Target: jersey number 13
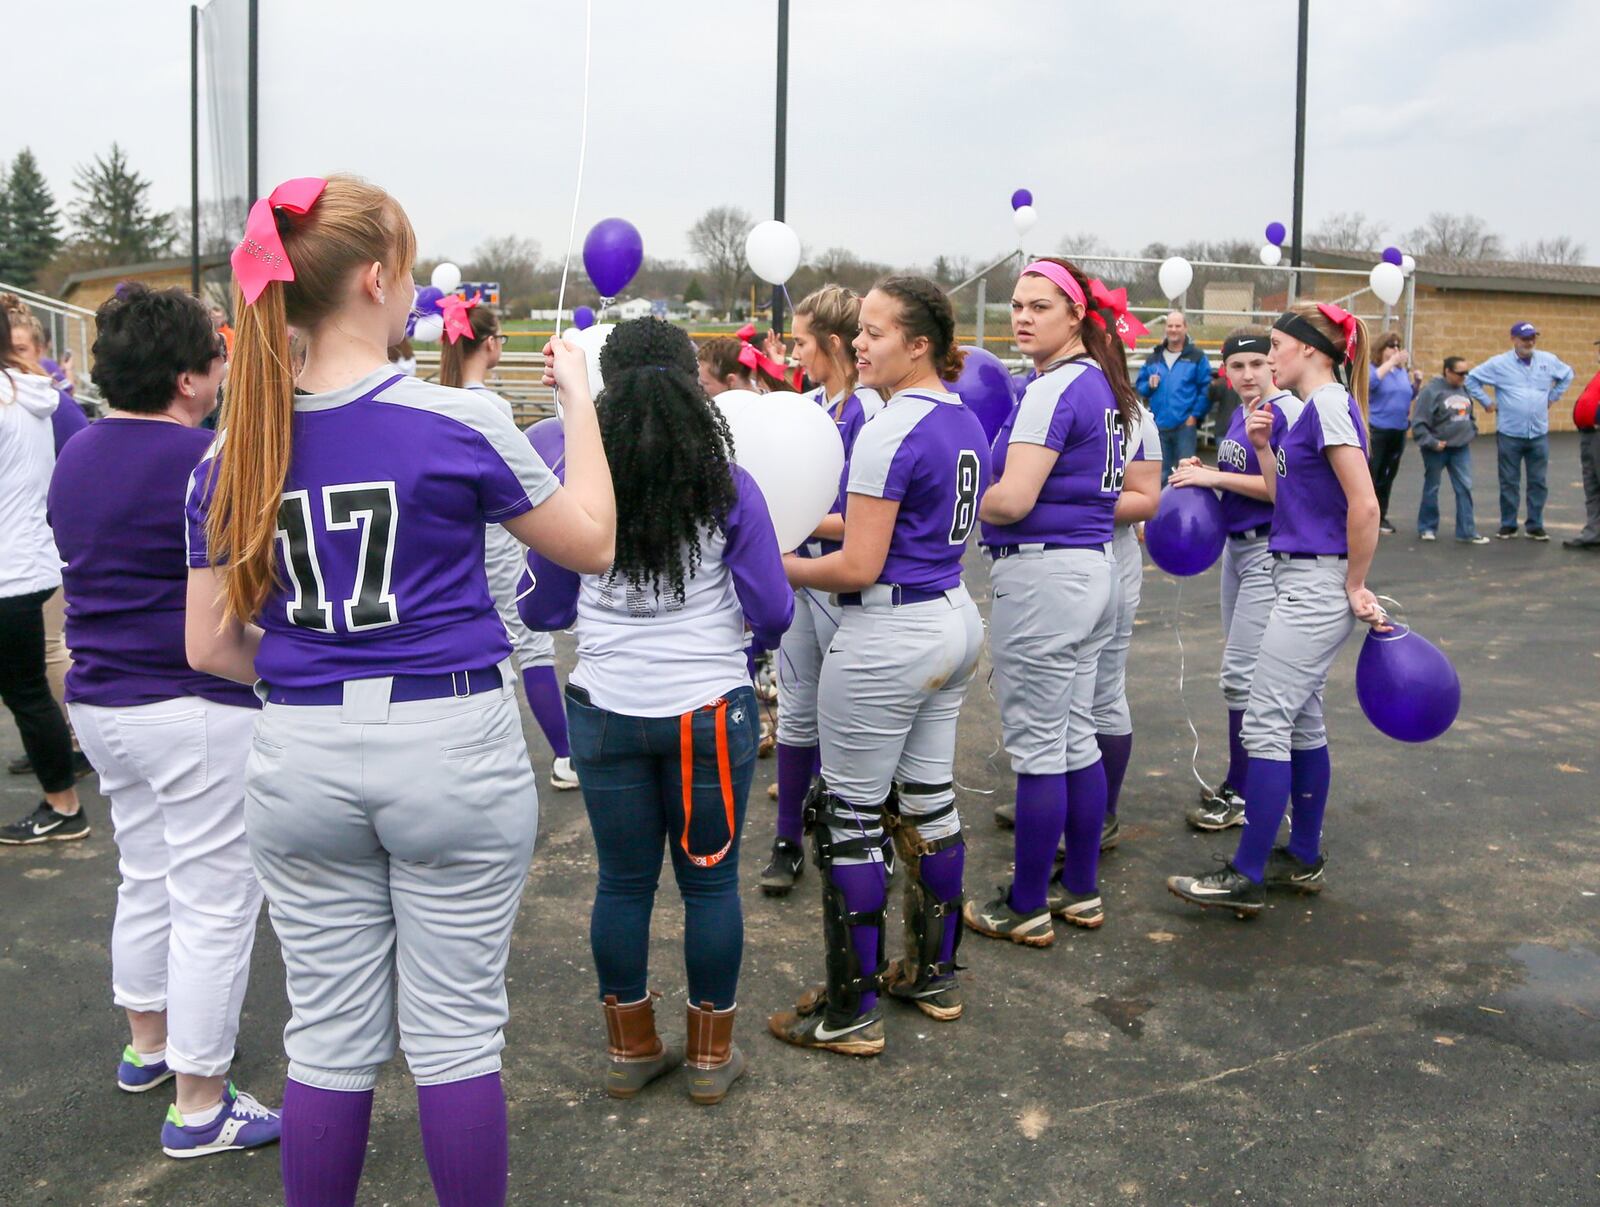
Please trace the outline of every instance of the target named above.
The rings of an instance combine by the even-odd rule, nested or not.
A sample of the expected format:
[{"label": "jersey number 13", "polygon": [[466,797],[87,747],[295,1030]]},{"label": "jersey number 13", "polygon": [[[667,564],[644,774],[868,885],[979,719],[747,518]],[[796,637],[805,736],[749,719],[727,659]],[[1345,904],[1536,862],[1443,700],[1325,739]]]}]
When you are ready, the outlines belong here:
[{"label": "jersey number 13", "polygon": [[[323,487],[320,493],[324,524],[328,533],[358,529],[361,538],[352,596],[342,602],[346,632],[354,632],[393,626],[399,622],[391,586],[397,512],[394,482],[368,482]],[[310,491],[286,491],[280,502],[276,534],[291,581],[292,595],[286,606],[288,622],[299,627],[330,633],[334,632],[332,605],[328,598],[312,528]]]}]

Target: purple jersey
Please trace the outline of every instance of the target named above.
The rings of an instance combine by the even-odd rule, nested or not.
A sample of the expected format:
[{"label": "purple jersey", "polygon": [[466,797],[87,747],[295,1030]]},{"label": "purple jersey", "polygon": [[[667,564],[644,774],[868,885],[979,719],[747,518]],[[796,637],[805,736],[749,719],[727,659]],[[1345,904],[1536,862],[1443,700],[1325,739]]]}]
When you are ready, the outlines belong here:
[{"label": "purple jersey", "polygon": [[[1246,434],[1246,425],[1250,408],[1239,406],[1233,411],[1227,433],[1217,448],[1217,469],[1223,474],[1241,474],[1258,478],[1261,472],[1257,455]],[[1235,534],[1270,525],[1273,518],[1273,503],[1223,489],[1219,496],[1228,533]],[[1270,442],[1276,449],[1304,405],[1291,393],[1284,391],[1262,400],[1275,407]]]},{"label": "purple jersey", "polygon": [[960,585],[963,550],[976,525],[978,502],[990,479],[988,446],[980,421],[954,393],[918,390],[896,393],[858,434],[850,459],[848,493],[899,501],[900,506],[879,582],[932,591],[948,590]]},{"label": "purple jersey", "polygon": [[1326,455],[1328,448],[1347,445],[1367,450],[1367,434],[1355,401],[1341,385],[1331,382],[1315,390],[1276,447],[1278,481],[1268,551],[1322,555],[1347,554],[1347,498]]},{"label": "purple jersey", "polygon": [[[821,388],[813,392],[812,399],[827,411],[834,420],[843,445],[845,459],[840,479],[840,487],[832,512],[838,514],[844,513],[850,468],[850,458],[857,438],[863,425],[882,408],[884,402],[876,392],[866,387],[858,387],[854,392],[828,400]],[[823,540],[804,544],[796,552],[801,556],[819,556],[838,551],[843,545],[839,542]]]},{"label": "purple jersey", "polygon": [[[163,421],[110,417],[97,422],[59,454],[49,489],[49,520],[62,558],[66,616],[65,638],[73,659],[65,681],[67,701],[120,709],[189,696],[240,706],[256,706],[256,698],[248,688],[190,669],[185,652],[186,579],[185,522],[181,503],[190,475],[211,442],[211,433]],[[64,397],[62,407],[78,408]]]},{"label": "purple jersey", "polygon": [[57,457],[59,457],[68,440],[78,432],[89,426],[89,421],[69,391],[57,387],[60,398],[52,417],[54,445]]},{"label": "purple jersey", "polygon": [[[300,687],[391,675],[432,674],[492,666],[510,655],[509,640],[493,604],[485,573],[485,525],[521,516],[554,494],[559,484],[514,424],[477,393],[434,385],[384,367],[342,390],[295,397],[290,465],[279,508],[276,548],[277,581],[257,619],[265,633],[255,667],[263,679],[274,686]],[[211,492],[210,455],[192,475],[189,506],[190,566],[209,565],[203,529]]]},{"label": "purple jersey", "polygon": [[1121,490],[1125,467],[1124,439],[1114,393],[1101,368],[1089,358],[1075,358],[1052,367],[1029,383],[995,438],[993,462],[996,479],[1003,475],[1009,444],[1043,445],[1058,455],[1031,511],[1016,523],[1004,525],[983,524],[981,543],[992,546],[1035,543],[1070,545],[1103,544],[1113,539],[1115,505]]}]

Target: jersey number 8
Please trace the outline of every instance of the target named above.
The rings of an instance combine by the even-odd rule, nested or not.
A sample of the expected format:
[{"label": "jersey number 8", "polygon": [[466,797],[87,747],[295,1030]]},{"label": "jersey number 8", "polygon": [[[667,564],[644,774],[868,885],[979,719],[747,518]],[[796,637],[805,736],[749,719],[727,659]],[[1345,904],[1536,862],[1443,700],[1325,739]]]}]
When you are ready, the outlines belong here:
[{"label": "jersey number 8", "polygon": [[969,448],[959,452],[956,468],[956,499],[948,541],[952,545],[964,544],[972,534],[977,522],[980,464],[977,453]]},{"label": "jersey number 8", "polygon": [[[399,622],[391,586],[397,511],[394,482],[367,482],[323,487],[321,494],[325,527],[329,532],[360,529],[360,548],[353,596],[342,602],[346,631],[353,632],[393,626]],[[281,545],[293,592],[285,610],[290,624],[330,634],[335,631],[320,561],[312,535],[309,491],[286,491],[280,503],[276,536]]]}]

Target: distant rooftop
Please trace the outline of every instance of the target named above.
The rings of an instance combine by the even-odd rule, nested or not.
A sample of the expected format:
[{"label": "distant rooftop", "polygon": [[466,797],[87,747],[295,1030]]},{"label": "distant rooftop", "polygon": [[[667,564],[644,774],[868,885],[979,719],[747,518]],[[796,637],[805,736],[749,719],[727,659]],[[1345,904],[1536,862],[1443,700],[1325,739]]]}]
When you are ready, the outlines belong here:
[{"label": "distant rooftop", "polygon": [[[1482,290],[1499,292],[1559,294],[1600,297],[1600,266],[1554,264],[1506,260],[1472,260],[1441,256],[1423,255],[1416,257],[1416,278],[1419,284],[1445,289]],[[1305,258],[1309,265],[1336,268],[1360,268],[1373,266],[1381,260],[1380,251],[1337,251],[1306,249]]]}]

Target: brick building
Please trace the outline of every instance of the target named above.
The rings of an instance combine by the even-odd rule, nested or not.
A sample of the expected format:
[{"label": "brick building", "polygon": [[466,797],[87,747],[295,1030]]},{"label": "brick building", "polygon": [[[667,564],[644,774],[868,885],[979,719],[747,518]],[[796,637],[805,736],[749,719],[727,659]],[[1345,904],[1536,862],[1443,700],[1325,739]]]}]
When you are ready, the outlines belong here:
[{"label": "brick building", "polygon": [[[1580,389],[1596,370],[1596,340],[1600,338],[1600,267],[1541,264],[1507,261],[1477,261],[1420,255],[1415,272],[1415,312],[1412,328],[1412,361],[1427,377],[1439,373],[1445,355],[1461,355],[1475,364],[1510,348],[1509,328],[1517,321],[1531,321],[1540,331],[1539,347],[1557,356],[1574,369],[1574,384],[1550,412],[1552,431],[1572,431],[1571,405]],[[1379,253],[1337,253],[1310,250],[1305,259],[1313,267],[1302,289],[1302,296],[1323,297],[1315,279],[1314,266],[1334,268],[1368,268],[1379,260]],[[1349,291],[1349,278],[1329,277],[1327,295],[1336,296]],[[1404,304],[1396,308],[1393,327],[1405,332]],[[1495,416],[1479,414],[1480,430],[1494,431]],[[1372,310],[1370,294],[1359,309]]]},{"label": "brick building", "polygon": [[[153,289],[162,289],[176,286],[187,290],[191,284],[191,259],[185,257],[73,273],[66,278],[61,291],[62,300],[89,310],[95,310],[114,293],[117,285],[124,281],[137,281]],[[230,278],[229,253],[218,253],[200,257],[202,288],[208,296],[222,300],[226,298]]]}]

